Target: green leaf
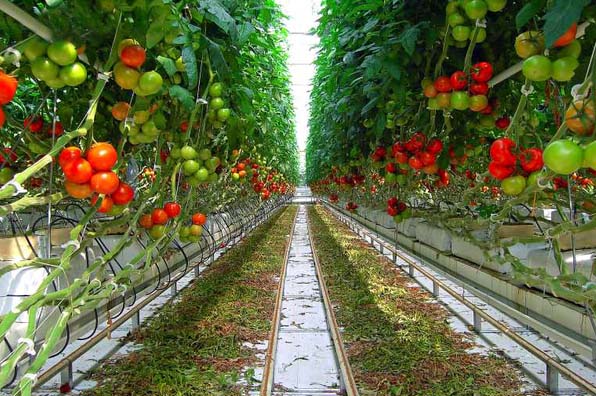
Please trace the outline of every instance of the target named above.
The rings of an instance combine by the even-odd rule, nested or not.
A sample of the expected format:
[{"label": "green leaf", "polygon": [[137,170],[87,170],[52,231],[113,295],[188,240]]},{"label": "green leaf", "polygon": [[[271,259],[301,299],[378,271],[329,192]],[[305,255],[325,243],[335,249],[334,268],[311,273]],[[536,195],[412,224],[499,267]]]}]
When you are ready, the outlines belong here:
[{"label": "green leaf", "polygon": [[190,111],[194,108],[195,102],[193,95],[186,89],[178,85],[174,85],[169,88],[169,92],[170,96],[180,101],[183,106],[189,111]]},{"label": "green leaf", "polygon": [[418,37],[420,33],[420,28],[417,26],[412,26],[404,31],[400,34],[397,41],[400,43],[408,55],[412,56],[415,50]]},{"label": "green leaf", "polygon": [[245,43],[250,37],[251,35],[255,33],[255,29],[253,25],[250,23],[246,22],[238,26],[238,43],[241,44]]},{"label": "green leaf", "polygon": [[571,25],[579,20],[584,7],[590,4],[590,0],[556,0],[553,7],[551,9],[545,16],[545,23],[544,28],[546,43],[546,47],[551,47],[556,40],[568,30]]},{"label": "green leaf", "polygon": [[177,73],[177,69],[174,60],[171,59],[163,56],[159,56],[158,55],[157,60],[163,67],[166,72],[170,77]]},{"label": "green leaf", "polygon": [[200,2],[200,8],[207,13],[206,17],[213,22],[228,34],[232,33],[236,26],[234,19],[228,12],[226,8],[222,5],[220,1],[216,0],[204,0]]},{"label": "green leaf", "polygon": [[193,88],[197,86],[198,82],[198,71],[196,55],[192,46],[185,46],[182,50],[182,57],[188,79],[188,84],[189,88]]},{"label": "green leaf", "polygon": [[532,0],[527,4],[517,13],[516,18],[516,28],[519,30],[524,26],[544,8],[546,4],[546,0]]}]

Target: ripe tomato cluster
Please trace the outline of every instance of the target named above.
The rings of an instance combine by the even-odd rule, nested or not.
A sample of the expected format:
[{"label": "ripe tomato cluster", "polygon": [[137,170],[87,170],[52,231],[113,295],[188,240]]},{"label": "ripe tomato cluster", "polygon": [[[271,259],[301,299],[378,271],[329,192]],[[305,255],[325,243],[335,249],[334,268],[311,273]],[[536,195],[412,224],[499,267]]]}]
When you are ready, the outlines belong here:
[{"label": "ripe tomato cluster", "polygon": [[501,186],[505,195],[515,196],[522,193],[528,183],[526,177],[531,175],[530,184],[535,185],[537,174],[544,166],[543,153],[540,148],[517,149],[514,141],[509,138],[505,137],[494,141],[490,148],[490,153],[491,161],[488,167],[489,173],[496,179],[501,181]]},{"label": "ripe tomato cluster", "polygon": [[354,212],[358,209],[358,205],[356,203],[352,202],[348,202],[345,207],[347,211]]},{"label": "ripe tomato cluster", "polygon": [[115,205],[122,206],[132,201],[134,197],[134,190],[126,183],[121,181],[116,173],[112,170],[118,159],[118,155],[115,149],[110,143],[100,142],[92,145],[84,155],[80,148],[73,146],[65,148],[60,153],[58,161],[65,177],[64,187],[69,195],[74,198],[81,199],[91,198],[91,204],[95,205],[101,194],[105,195],[97,212],[104,213],[109,213]]},{"label": "ripe tomato cluster", "polygon": [[411,210],[405,202],[401,201],[396,197],[391,197],[387,202],[387,207],[386,212],[387,210],[388,215],[392,217],[397,224],[408,218],[411,217]]},{"label": "ripe tomato cluster", "polygon": [[489,90],[488,81],[493,77],[493,66],[488,62],[480,62],[473,65],[469,75],[462,71],[456,71],[450,77],[446,76],[440,76],[433,82],[429,80],[423,81],[423,91],[425,96],[429,98],[428,107],[433,110],[452,108],[458,110],[470,110],[484,114],[491,114],[494,108],[489,104],[488,95]]}]

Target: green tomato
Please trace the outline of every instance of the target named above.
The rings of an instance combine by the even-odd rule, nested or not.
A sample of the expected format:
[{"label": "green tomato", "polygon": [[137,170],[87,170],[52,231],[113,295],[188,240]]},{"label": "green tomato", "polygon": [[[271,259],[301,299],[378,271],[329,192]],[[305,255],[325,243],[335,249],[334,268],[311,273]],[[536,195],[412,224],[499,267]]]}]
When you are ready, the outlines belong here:
[{"label": "green tomato", "polygon": [[14,172],[11,168],[9,168],[5,167],[5,168],[0,169],[0,184],[4,184],[8,182],[13,178]]},{"label": "green tomato", "polygon": [[488,6],[484,0],[473,0],[467,2],[464,7],[464,11],[469,18],[473,20],[479,19],[483,19],[486,15],[488,11]]},{"label": "green tomato", "polygon": [[587,145],[584,149],[584,157],[582,166],[585,168],[590,168],[596,170],[596,141],[592,141],[591,143]]},{"label": "green tomato", "polygon": [[401,223],[403,220],[403,218],[401,214],[398,214],[393,217],[394,222],[397,224]]},{"label": "green tomato", "polygon": [[397,183],[401,186],[404,186],[406,184],[407,180],[406,176],[402,174],[398,174],[396,178]]},{"label": "green tomato", "polygon": [[391,184],[392,184],[396,183],[397,179],[397,175],[393,173],[386,173],[384,178],[386,183]]},{"label": "green tomato", "polygon": [[67,85],[73,87],[77,86],[83,83],[87,78],[87,70],[85,66],[80,62],[76,62],[67,66],[62,67],[59,74],[62,81]]},{"label": "green tomato", "polygon": [[552,78],[557,81],[570,81],[573,77],[575,75],[575,71],[579,65],[578,59],[568,56],[558,59],[552,63]]},{"label": "green tomato", "polygon": [[170,152],[170,156],[173,159],[177,160],[181,158],[181,149],[178,147],[174,147]]},{"label": "green tomato", "polygon": [[486,3],[488,7],[488,10],[492,12],[498,12],[504,9],[507,4],[507,0],[485,0]]},{"label": "green tomato", "polygon": [[456,12],[454,12],[449,15],[447,19],[449,25],[453,28],[466,22],[465,18],[460,13]]},{"label": "green tomato", "polygon": [[150,71],[142,74],[139,80],[138,86],[141,90],[147,94],[145,96],[154,94],[158,92],[161,88],[163,84],[163,78],[158,72],[154,71]]},{"label": "green tomato", "polygon": [[457,91],[452,93],[451,98],[451,105],[454,109],[461,110],[467,110],[470,104],[469,99],[467,92],[463,91]]},{"label": "green tomato", "polygon": [[211,100],[209,105],[211,109],[216,111],[223,108],[225,104],[223,100],[219,97],[216,97]]},{"label": "green tomato", "polygon": [[152,239],[156,240],[162,237],[165,233],[166,226],[162,225],[154,225],[149,229],[149,234]]},{"label": "green tomato", "polygon": [[149,135],[154,137],[158,135],[160,131],[152,120],[149,121],[142,125],[141,129],[143,134]]},{"label": "green tomato", "polygon": [[223,84],[218,82],[213,84],[212,84],[209,89],[209,95],[214,98],[217,97],[221,97],[223,93]]},{"label": "green tomato", "polygon": [[218,181],[219,177],[220,176],[216,173],[210,173],[208,180],[209,183],[216,183]]},{"label": "green tomato", "polygon": [[482,28],[478,28],[476,36],[476,43],[482,43],[486,40],[487,36],[486,29]]},{"label": "green tomato", "polygon": [[206,165],[208,169],[213,170],[217,169],[217,167],[221,164],[221,160],[217,157],[212,157],[207,160],[206,161],[205,165]]},{"label": "green tomato", "polygon": [[47,80],[45,82],[48,87],[52,89],[59,89],[63,88],[66,84],[65,83],[62,79],[58,77],[58,78]]},{"label": "green tomato", "polygon": [[31,64],[31,70],[33,75],[38,79],[43,81],[47,81],[57,79],[60,69],[56,63],[45,57],[37,57]]},{"label": "green tomato", "polygon": [[181,151],[181,155],[183,159],[188,160],[196,159],[198,157],[198,153],[196,151],[193,147],[187,145],[187,146],[182,147]]},{"label": "green tomato", "polygon": [[196,161],[191,159],[189,160],[184,161],[183,166],[182,165],[184,175],[189,176],[195,174],[200,168],[200,164]]},{"label": "green tomato", "polygon": [[220,122],[224,122],[228,120],[231,114],[231,110],[228,108],[222,108],[217,111],[217,118]]},{"label": "green tomato", "polygon": [[565,175],[570,174],[580,169],[583,163],[584,150],[574,142],[570,140],[562,139],[564,140],[558,140],[548,145],[543,152],[543,159],[546,166],[555,173]]},{"label": "green tomato", "polygon": [[149,120],[151,113],[148,111],[142,110],[135,111],[135,112],[133,116],[134,123],[137,125],[141,125],[145,123]]},{"label": "green tomato", "polygon": [[470,27],[465,25],[458,25],[452,29],[452,34],[453,38],[457,41],[465,41],[469,39],[472,31]]},{"label": "green tomato", "polygon": [[71,43],[64,40],[60,40],[50,44],[47,49],[47,54],[50,59],[57,64],[61,66],[69,65],[75,62],[78,56],[77,51],[75,45]]},{"label": "green tomato", "polygon": [[525,190],[526,186],[526,181],[525,177],[517,175],[519,176],[512,176],[502,180],[501,185],[503,192],[507,195],[512,196],[516,196],[520,194]]},{"label": "green tomato", "polygon": [[185,64],[184,63],[182,59],[182,57],[180,57],[176,59],[175,63],[177,71],[182,72],[186,70]]},{"label": "green tomato", "polygon": [[209,173],[208,169],[203,167],[204,168],[200,168],[196,173],[195,176],[201,183],[206,182],[209,180]]},{"label": "green tomato", "polygon": [[530,174],[527,179],[527,187],[532,187],[539,186],[538,182],[540,178],[542,178],[544,175],[542,171],[537,171]]},{"label": "green tomato", "polygon": [[234,181],[238,181],[240,178],[240,177],[239,173],[235,172],[233,173],[232,174],[232,178]]},{"label": "green tomato", "polygon": [[571,57],[578,59],[581,54],[581,44],[579,40],[575,40],[566,46],[562,48],[556,53],[556,57],[558,58]]},{"label": "green tomato", "polygon": [[447,4],[446,9],[446,15],[448,16],[458,11],[458,5],[457,1],[451,1]]},{"label": "green tomato", "polygon": [[185,226],[180,228],[179,235],[181,238],[185,238],[189,236],[190,234],[190,228],[189,226]]},{"label": "green tomato", "polygon": [[198,156],[200,160],[205,161],[209,160],[212,156],[211,152],[209,149],[205,148],[199,151]]},{"label": "green tomato", "polygon": [[439,110],[440,108],[438,101],[436,98],[429,98],[428,101],[428,109],[433,110]]},{"label": "green tomato", "polygon": [[553,69],[552,63],[548,57],[541,55],[535,55],[530,57],[523,62],[522,71],[525,77],[532,81],[546,81],[551,77]]},{"label": "green tomato", "polygon": [[23,51],[25,56],[29,61],[33,61],[38,58],[46,54],[47,48],[49,44],[44,40],[37,36],[35,36],[27,42],[25,47]]},{"label": "green tomato", "polygon": [[113,205],[111,209],[107,214],[111,216],[118,216],[122,214],[127,207],[127,205]]}]

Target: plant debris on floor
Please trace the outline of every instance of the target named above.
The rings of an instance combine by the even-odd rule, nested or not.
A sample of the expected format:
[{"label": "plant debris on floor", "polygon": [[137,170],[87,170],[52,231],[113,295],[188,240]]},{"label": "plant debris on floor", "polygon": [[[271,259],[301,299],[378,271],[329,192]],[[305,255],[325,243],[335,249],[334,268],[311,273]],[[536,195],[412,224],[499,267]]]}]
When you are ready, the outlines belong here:
[{"label": "plant debris on floor", "polygon": [[[221,257],[196,281],[182,293],[179,302],[166,306],[133,336],[133,341],[143,345],[137,351],[104,363],[93,376],[98,382],[98,387],[84,393],[89,396],[120,395],[194,395],[239,395],[253,381],[254,367],[260,365],[256,356],[259,351],[249,346],[267,340],[271,327],[279,276],[284,262],[284,255],[297,207],[291,206],[255,230],[244,241]],[[244,373],[245,367],[253,367]],[[241,387],[240,382],[249,384]]]},{"label": "plant debris on floor", "polygon": [[520,375],[513,366],[505,360],[494,355],[486,356],[468,351],[474,344],[462,334],[457,333],[451,329],[447,321],[448,313],[446,309],[432,300],[432,295],[413,285],[410,279],[401,273],[391,261],[382,256],[320,206],[309,209],[314,244],[339,324],[343,329],[343,338],[361,395],[488,396],[522,395]]}]

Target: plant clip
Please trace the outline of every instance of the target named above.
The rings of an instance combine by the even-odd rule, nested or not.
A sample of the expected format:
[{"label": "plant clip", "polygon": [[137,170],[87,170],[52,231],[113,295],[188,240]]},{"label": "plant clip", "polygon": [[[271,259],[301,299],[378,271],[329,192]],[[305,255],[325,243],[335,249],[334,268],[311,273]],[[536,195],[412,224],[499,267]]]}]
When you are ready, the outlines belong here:
[{"label": "plant clip", "polygon": [[526,88],[526,85],[523,85],[521,89],[521,93],[526,96],[528,96],[534,92],[535,90],[532,84],[531,86],[530,84],[529,88]]},{"label": "plant clip", "polygon": [[207,105],[208,103],[209,102],[205,99],[200,97],[198,99],[197,97],[196,103],[198,104]]},{"label": "plant clip", "polygon": [[98,80],[109,81],[111,75],[105,72],[99,71],[97,77]]},{"label": "plant clip", "polygon": [[574,101],[577,101],[585,99],[587,95],[587,92],[580,92],[580,90],[582,86],[582,84],[577,84],[573,86],[571,90],[571,94],[573,98]]},{"label": "plant clip", "polygon": [[2,53],[4,56],[9,55],[12,57],[12,64],[17,67],[20,67],[20,62],[22,55],[20,51],[15,48],[11,47],[5,49]]},{"label": "plant clip", "polygon": [[10,186],[14,187],[15,191],[12,195],[13,197],[18,195],[22,193],[26,193],[27,191],[22,185],[13,179],[6,183],[5,186]]},{"label": "plant clip", "polygon": [[35,345],[33,340],[29,338],[19,338],[17,341],[18,344],[22,343],[27,345],[27,348],[26,353],[32,356],[35,356],[36,354],[36,350],[35,352],[34,345]]},{"label": "plant clip", "polygon": [[80,243],[79,241],[75,239],[76,240],[70,240],[60,246],[65,249],[69,247],[70,246],[74,246],[75,248],[75,250],[80,248]]},{"label": "plant clip", "polygon": [[36,383],[38,378],[36,373],[28,373],[23,376],[23,379],[29,379],[32,385]]},{"label": "plant clip", "polygon": [[484,19],[477,19],[476,22],[476,27],[485,28],[487,27],[487,23],[486,19],[482,18]]}]

